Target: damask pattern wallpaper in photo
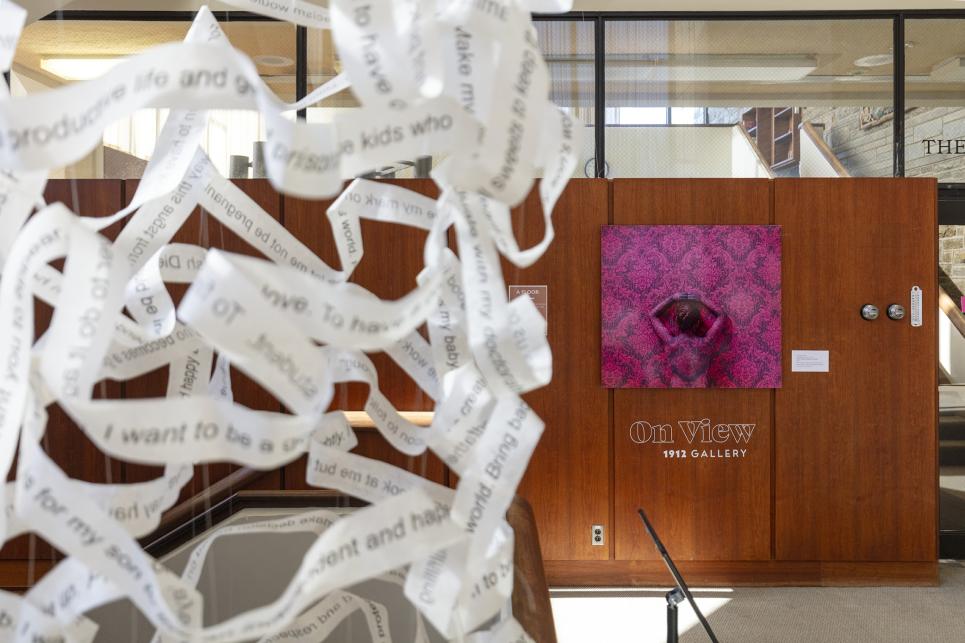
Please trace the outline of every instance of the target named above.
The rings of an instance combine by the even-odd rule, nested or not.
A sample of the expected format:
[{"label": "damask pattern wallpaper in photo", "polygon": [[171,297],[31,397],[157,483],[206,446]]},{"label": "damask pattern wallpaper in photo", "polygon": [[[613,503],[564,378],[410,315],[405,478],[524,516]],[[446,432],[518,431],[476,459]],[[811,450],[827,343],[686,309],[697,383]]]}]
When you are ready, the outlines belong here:
[{"label": "damask pattern wallpaper in photo", "polygon": [[607,388],[779,388],[782,381],[781,352],[781,230],[779,226],[739,225],[728,226],[622,225],[602,227],[602,383]]}]

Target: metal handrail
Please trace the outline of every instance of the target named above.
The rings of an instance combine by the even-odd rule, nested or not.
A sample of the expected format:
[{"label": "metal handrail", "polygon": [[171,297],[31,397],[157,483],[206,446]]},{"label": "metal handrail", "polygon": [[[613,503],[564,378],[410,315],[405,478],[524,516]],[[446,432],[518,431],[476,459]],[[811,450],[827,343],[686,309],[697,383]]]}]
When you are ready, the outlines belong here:
[{"label": "metal handrail", "polygon": [[[200,492],[176,505],[167,511],[154,532],[142,540],[142,544],[147,544],[212,507],[271,472],[243,467],[212,484]],[[346,411],[346,418],[354,429],[364,431],[373,429],[376,425],[365,411]],[[417,426],[427,427],[432,423],[433,412],[423,412],[401,411],[400,415]]]},{"label": "metal handrail", "polygon": [[268,470],[258,470],[247,467],[243,467],[232,472],[227,476],[210,485],[202,491],[174,506],[165,513],[154,532],[140,539],[141,545],[146,546],[185,523],[228,498],[241,489],[251,484],[272,471]]},{"label": "metal handrail", "polygon": [[764,157],[754,138],[749,133],[742,123],[739,123],[735,126],[745,141],[750,147],[767,174],[768,178],[774,178],[774,175],[768,162]]},{"label": "metal handrail", "polygon": [[812,123],[804,121],[800,126],[801,131],[815,146],[822,155],[825,160],[830,164],[839,177],[851,177],[850,173],[840,161]]},{"label": "metal handrail", "polygon": [[965,338],[965,315],[959,309],[950,295],[939,285],[938,299],[939,307],[946,315],[952,324],[961,335]]}]

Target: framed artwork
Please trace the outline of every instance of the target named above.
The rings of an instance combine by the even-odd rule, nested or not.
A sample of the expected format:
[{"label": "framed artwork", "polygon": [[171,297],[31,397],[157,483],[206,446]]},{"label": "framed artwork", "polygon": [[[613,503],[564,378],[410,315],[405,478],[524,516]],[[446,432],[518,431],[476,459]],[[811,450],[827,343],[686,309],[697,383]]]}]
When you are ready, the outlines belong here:
[{"label": "framed artwork", "polygon": [[607,388],[780,388],[782,379],[781,280],[781,226],[743,225],[701,226],[675,225],[603,226],[601,233],[602,271],[602,383]]}]

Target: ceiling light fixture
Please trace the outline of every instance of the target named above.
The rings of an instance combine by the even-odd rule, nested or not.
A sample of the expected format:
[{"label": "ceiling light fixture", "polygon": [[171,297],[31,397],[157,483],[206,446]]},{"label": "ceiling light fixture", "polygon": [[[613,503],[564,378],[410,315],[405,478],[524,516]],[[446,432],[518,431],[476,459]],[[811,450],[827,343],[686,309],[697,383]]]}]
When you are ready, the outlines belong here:
[{"label": "ceiling light fixture", "polygon": [[608,78],[612,75],[617,81],[623,78],[637,82],[787,82],[803,80],[817,68],[815,57],[807,55],[718,55],[696,54],[646,58],[607,56]]},{"label": "ceiling light fixture", "polygon": [[279,55],[264,54],[266,55],[257,55],[252,59],[260,66],[281,68],[293,66],[294,62],[291,58]]},{"label": "ceiling light fixture", "polygon": [[73,81],[89,80],[103,75],[119,63],[122,59],[118,57],[77,57],[67,58],[59,57],[57,58],[42,58],[40,62],[41,69],[64,80]]},{"label": "ceiling light fixture", "polygon": [[888,53],[884,54],[877,54],[865,56],[853,61],[856,66],[865,68],[876,67],[891,64],[894,62],[894,57],[892,53]]}]

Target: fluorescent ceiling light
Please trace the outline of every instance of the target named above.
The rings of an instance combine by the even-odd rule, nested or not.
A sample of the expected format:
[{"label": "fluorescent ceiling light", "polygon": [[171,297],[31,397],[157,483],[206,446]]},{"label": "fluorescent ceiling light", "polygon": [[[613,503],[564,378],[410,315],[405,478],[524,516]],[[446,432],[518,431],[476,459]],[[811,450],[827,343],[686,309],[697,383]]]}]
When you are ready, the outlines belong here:
[{"label": "fluorescent ceiling light", "polygon": [[[893,80],[893,76],[889,74],[861,75],[862,74],[853,75],[822,76],[812,77],[807,80],[817,83],[822,83],[830,81],[841,83],[855,83],[878,84],[891,84]],[[906,76],[906,82],[914,79],[910,76]],[[920,80],[916,76],[914,80]]]},{"label": "fluorescent ceiling light", "polygon": [[103,58],[89,57],[77,57],[69,58],[60,57],[56,58],[41,58],[40,69],[69,81],[89,80],[103,75],[119,63],[122,59],[118,57]]},{"label": "fluorescent ceiling light", "polygon": [[884,54],[875,54],[862,57],[854,61],[854,64],[859,67],[874,67],[892,64],[894,60],[893,54],[889,53]]},{"label": "fluorescent ceiling light", "polygon": [[618,79],[651,82],[785,82],[802,80],[816,69],[816,59],[810,56],[724,55],[700,55],[686,56],[672,55],[667,57],[626,59],[607,57],[609,80],[615,74]]},{"label": "fluorescent ceiling light", "polygon": [[284,68],[294,65],[294,61],[290,58],[284,56],[267,54],[268,55],[259,55],[254,57],[253,60],[259,65],[276,68]]}]

